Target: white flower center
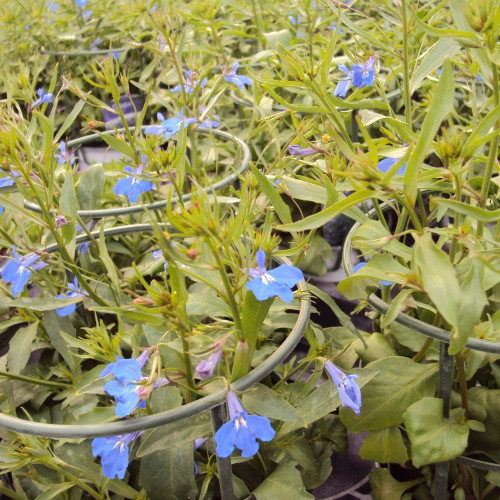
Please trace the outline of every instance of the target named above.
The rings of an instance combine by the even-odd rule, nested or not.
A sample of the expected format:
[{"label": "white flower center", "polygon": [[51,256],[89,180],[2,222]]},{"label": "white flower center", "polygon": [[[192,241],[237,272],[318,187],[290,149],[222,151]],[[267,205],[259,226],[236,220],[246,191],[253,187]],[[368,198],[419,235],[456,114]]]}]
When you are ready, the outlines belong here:
[{"label": "white flower center", "polygon": [[267,285],[272,282],[275,282],[276,280],[273,276],[266,272],[265,274],[261,276],[262,282],[265,284],[263,285]]}]

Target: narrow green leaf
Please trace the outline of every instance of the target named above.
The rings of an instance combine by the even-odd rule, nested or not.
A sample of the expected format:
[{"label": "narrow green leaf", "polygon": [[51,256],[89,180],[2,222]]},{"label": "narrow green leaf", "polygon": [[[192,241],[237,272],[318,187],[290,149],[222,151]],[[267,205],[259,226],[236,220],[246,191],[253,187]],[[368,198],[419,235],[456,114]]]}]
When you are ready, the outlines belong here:
[{"label": "narrow green leaf", "polygon": [[10,345],[9,351],[7,355],[7,363],[10,373],[19,374],[25,367],[31,354],[31,346],[37,335],[38,321],[35,321],[27,326],[19,329],[14,335],[10,341],[9,345]]},{"label": "narrow green leaf", "polygon": [[37,311],[49,311],[64,307],[68,305],[77,303],[83,300],[83,298],[70,298],[66,299],[44,298],[31,298],[24,297],[17,299],[13,300],[9,305],[13,307],[17,307]]},{"label": "narrow green leaf", "polygon": [[120,283],[116,269],[114,264],[109,255],[107,250],[106,243],[104,235],[104,225],[101,225],[100,235],[99,240],[99,253],[101,260],[106,268],[109,277],[112,283],[117,294],[120,292]]},{"label": "narrow green leaf", "polygon": [[453,75],[450,61],[447,59],[443,66],[443,71],[433,96],[431,104],[426,113],[416,145],[408,161],[404,178],[405,193],[411,206],[415,204],[417,192],[417,183],[419,171],[422,164],[429,151],[429,149],[443,120],[449,112],[453,110],[454,84]]},{"label": "narrow green leaf", "polygon": [[76,104],[70,114],[68,115],[55,136],[54,139],[55,142],[58,142],[63,135],[69,128],[73,123],[86,103],[82,100],[79,100]]},{"label": "narrow green leaf", "polygon": [[500,209],[489,211],[485,209],[454,200],[447,200],[439,198],[431,198],[432,203],[444,206],[454,211],[478,221],[487,222],[494,222],[500,220]]},{"label": "narrow green leaf", "polygon": [[262,301],[257,300],[251,290],[247,290],[245,296],[242,317],[242,334],[243,338],[249,345],[252,352],[255,347],[260,330],[272,304],[274,299],[272,298]]},{"label": "narrow green leaf", "polygon": [[119,139],[113,135],[109,134],[101,134],[101,138],[113,149],[117,151],[122,153],[128,157],[133,159],[135,155],[132,147],[122,140]]}]

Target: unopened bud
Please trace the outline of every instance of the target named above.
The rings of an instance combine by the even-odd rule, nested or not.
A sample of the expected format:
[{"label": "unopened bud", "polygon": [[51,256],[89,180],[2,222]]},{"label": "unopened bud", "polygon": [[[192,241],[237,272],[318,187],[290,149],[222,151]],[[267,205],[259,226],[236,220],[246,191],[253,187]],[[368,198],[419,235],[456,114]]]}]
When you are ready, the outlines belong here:
[{"label": "unopened bud", "polygon": [[196,249],[190,249],[189,251],[188,249],[187,255],[189,258],[195,260],[198,255],[198,253]]}]

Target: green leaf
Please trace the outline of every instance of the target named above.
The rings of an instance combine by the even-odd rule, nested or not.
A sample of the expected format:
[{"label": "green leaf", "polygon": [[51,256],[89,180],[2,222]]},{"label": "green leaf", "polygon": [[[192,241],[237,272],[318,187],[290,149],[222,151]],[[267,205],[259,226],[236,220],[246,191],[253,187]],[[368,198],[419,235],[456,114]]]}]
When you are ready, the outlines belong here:
[{"label": "green leaf", "polygon": [[374,332],[367,336],[363,341],[357,340],[352,343],[352,346],[364,364],[367,364],[380,358],[385,358],[389,356],[395,356],[396,353],[385,337],[380,332]]},{"label": "green leaf", "polygon": [[420,168],[427,154],[441,123],[448,113],[453,110],[454,87],[454,83],[451,63],[447,60],[443,66],[443,70],[442,74],[433,96],[432,101],[426,113],[416,145],[408,160],[404,180],[405,192],[411,206],[415,205],[417,190],[417,181]]},{"label": "green leaf", "polygon": [[118,294],[120,291],[120,283],[116,269],[114,264],[109,255],[107,250],[106,243],[104,235],[104,225],[101,225],[100,235],[99,240],[99,253],[101,260],[105,267],[113,285],[116,293]]},{"label": "green leaf", "polygon": [[77,298],[60,299],[50,298],[34,298],[22,297],[22,298],[13,300],[10,304],[10,306],[28,309],[36,311],[49,311],[64,307],[68,305],[77,303],[82,301],[84,298],[81,297]]},{"label": "green leaf", "polygon": [[460,44],[451,38],[441,38],[427,51],[423,58],[422,62],[413,75],[410,85],[410,93],[412,94],[419,87],[421,82],[431,73],[441,67],[445,58],[448,57],[453,57],[460,49]]},{"label": "green leaf", "polygon": [[466,141],[462,149],[462,157],[467,159],[483,144],[488,141],[491,137],[490,133],[498,134],[498,129],[495,128],[500,118],[500,105],[498,105],[485,116],[481,120],[474,128],[472,132],[468,136]]},{"label": "green leaf", "polygon": [[372,380],[362,391],[362,400],[361,415],[357,416],[353,412],[341,411],[340,416],[344,424],[352,432],[356,433],[361,431],[382,429],[402,423],[404,413],[409,406],[423,397],[434,395],[437,387],[438,367],[437,363],[419,364],[408,358],[395,356],[380,359],[367,365],[366,369],[376,373]]},{"label": "green leaf", "polygon": [[245,296],[242,317],[242,333],[243,339],[247,342],[250,347],[250,350],[253,352],[263,323],[266,318],[274,299],[272,298],[262,301],[257,300],[251,290],[247,290]]},{"label": "green leaf", "polygon": [[421,279],[424,289],[444,319],[458,331],[453,333],[458,336],[459,320],[459,314],[461,299],[460,289],[455,270],[450,260],[448,255],[444,252],[433,242],[431,234],[427,234],[417,237],[414,248],[414,260],[420,271]]},{"label": "green leaf", "polygon": [[38,321],[35,321],[27,326],[19,329],[14,335],[10,341],[9,346],[9,350],[7,356],[7,363],[10,373],[19,374],[25,367],[31,354],[31,346],[37,335]]},{"label": "green leaf", "polygon": [[364,441],[360,451],[360,456],[364,459],[384,463],[405,463],[408,459],[408,453],[398,426],[392,426],[382,429],[371,431]]},{"label": "green leaf", "polygon": [[109,134],[100,134],[101,138],[113,149],[124,154],[129,158],[133,159],[135,156],[133,148],[124,141],[119,139],[113,135]]},{"label": "green leaf", "polygon": [[463,411],[450,418],[443,418],[443,402],[441,398],[425,397],[408,408],[403,417],[404,422],[411,445],[412,462],[417,467],[427,464],[451,460],[462,454],[465,450],[469,433],[469,426],[460,422],[463,418]]},{"label": "green leaf", "polygon": [[77,213],[78,205],[74,185],[73,175],[71,173],[67,173],[65,179],[61,192],[59,207],[59,210],[62,215],[69,216],[69,223],[62,227],[62,231],[65,248],[73,259],[76,247],[76,233]]},{"label": "green leaf", "polygon": [[370,485],[372,490],[373,500],[400,500],[404,492],[417,484],[424,482],[426,478],[421,478],[405,482],[400,482],[394,479],[388,469],[382,468],[376,468],[370,472]]},{"label": "green leaf", "polygon": [[494,222],[500,220],[500,209],[490,211],[482,208],[454,200],[447,200],[439,198],[432,198],[431,202],[448,208],[454,211],[467,216],[475,220],[485,222]]},{"label": "green leaf", "polygon": [[262,33],[267,43],[267,47],[274,48],[278,42],[285,47],[289,45],[292,39],[292,35],[288,29],[284,29],[284,30]]},{"label": "green leaf", "polygon": [[275,419],[288,422],[302,423],[302,419],[297,411],[292,405],[276,392],[262,384],[258,384],[243,394],[242,400],[244,407],[256,414]]},{"label": "green leaf", "polygon": [[216,295],[195,292],[189,294],[186,306],[187,315],[193,315],[201,317],[209,317],[213,318],[218,317],[231,317],[231,312],[229,307],[225,301]]},{"label": "green leaf", "polygon": [[392,299],[387,312],[383,317],[381,324],[382,328],[385,328],[391,324],[402,310],[405,304],[406,300],[415,290],[409,289],[404,289],[393,299]]},{"label": "green leaf", "polygon": [[187,443],[191,443],[197,438],[209,435],[212,431],[210,413],[206,412],[192,416],[186,419],[159,427],[149,432],[141,439],[141,443],[137,451],[137,456],[142,457],[157,451]]},{"label": "green leaf", "polygon": [[314,497],[305,490],[299,471],[296,468],[296,462],[289,461],[280,464],[252,493],[259,500],[289,500],[314,499]]},{"label": "green leaf", "polygon": [[92,210],[100,207],[100,200],[104,186],[105,178],[103,169],[101,165],[92,165],[87,168],[81,176],[78,186],[78,195],[79,205],[82,210]]},{"label": "green leaf", "polygon": [[167,499],[178,500],[194,500],[198,497],[196,484],[194,476],[193,453],[193,443],[189,442],[166,449],[167,450],[157,451],[142,458],[140,466],[140,483],[144,489],[149,500],[163,500]]},{"label": "green leaf", "polygon": [[257,180],[261,189],[270,201],[282,223],[292,224],[292,220],[289,208],[282,199],[278,191],[264,175],[252,164],[250,164],[251,169]]},{"label": "green leaf", "polygon": [[327,193],[325,187],[319,184],[312,179],[303,178],[299,179],[290,177],[280,177],[280,179],[283,189],[290,194],[293,198],[297,200],[310,201],[316,203],[327,204]]},{"label": "green leaf", "polygon": [[86,103],[82,100],[77,102],[70,114],[68,115],[58,131],[55,137],[54,136],[54,141],[58,142],[59,140],[72,124]]},{"label": "green leaf", "polygon": [[65,482],[67,483],[62,483],[50,486],[41,494],[36,497],[36,500],[50,500],[56,497],[61,493],[76,485],[71,482]]},{"label": "green leaf", "polygon": [[282,225],[278,225],[276,229],[283,231],[295,232],[308,230],[317,228],[324,225],[336,216],[361,202],[365,201],[373,196],[373,192],[368,189],[363,189],[335,203],[329,207],[300,221],[293,223],[289,223]]}]

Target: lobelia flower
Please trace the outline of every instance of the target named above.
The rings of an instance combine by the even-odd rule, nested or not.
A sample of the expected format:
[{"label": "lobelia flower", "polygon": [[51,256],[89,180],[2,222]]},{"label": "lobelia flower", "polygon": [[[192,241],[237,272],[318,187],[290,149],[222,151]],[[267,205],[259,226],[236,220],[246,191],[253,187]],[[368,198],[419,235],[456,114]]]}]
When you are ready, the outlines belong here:
[{"label": "lobelia flower", "polygon": [[279,296],[285,302],[290,303],[294,298],[291,288],[304,279],[302,271],[294,266],[284,264],[276,268],[268,271],[265,267],[266,254],[261,248],[257,251],[256,258],[258,267],[249,270],[249,276],[255,278],[247,283],[247,288],[252,291],[257,300],[263,301],[275,296]]},{"label": "lobelia flower", "polygon": [[252,85],[252,81],[249,77],[241,75],[237,75],[237,71],[239,67],[239,62],[234,62],[232,70],[227,73],[224,77],[225,81],[230,83],[234,83],[240,90],[244,88],[245,85]]},{"label": "lobelia flower", "polygon": [[44,103],[51,103],[53,99],[53,94],[51,93],[45,93],[44,88],[40,88],[37,90],[38,98],[36,101],[31,104],[31,109],[32,109]]},{"label": "lobelia flower", "polygon": [[197,122],[197,118],[184,117],[182,109],[180,113],[176,112],[177,116],[166,119],[161,112],[157,114],[158,120],[162,121],[161,125],[152,125],[145,128],[145,134],[151,134],[161,136],[163,135],[167,140],[174,135],[180,130],[182,126],[186,127],[192,124]]},{"label": "lobelia flower", "polygon": [[[377,168],[380,172],[384,173],[388,171],[398,160],[397,158],[392,158],[388,157],[378,162]],[[406,161],[396,173],[397,175],[401,175],[405,174],[406,166],[407,166],[407,162]]]},{"label": "lobelia flower", "polygon": [[[129,177],[119,180],[115,185],[113,191],[117,195],[125,195],[131,203],[137,202],[138,198],[143,192],[147,192],[154,189],[154,184],[150,181],[136,179],[135,175],[139,176],[143,174],[144,164],[140,164],[135,170],[129,166],[125,166],[123,170],[131,174]],[[145,156],[142,157],[143,163],[145,160]]]},{"label": "lobelia flower", "polygon": [[294,15],[289,15],[288,17],[291,23],[291,24],[295,25],[299,24],[302,19],[303,16],[301,14],[297,14],[296,18]]},{"label": "lobelia flower", "polygon": [[7,263],[1,271],[2,278],[6,283],[11,282],[11,290],[15,299],[20,293],[22,293],[33,271],[41,269],[48,266],[48,264],[43,262],[37,262],[40,257],[36,254],[33,253],[21,258],[18,255],[15,245],[13,245],[14,260]]},{"label": "lobelia flower", "polygon": [[361,392],[355,381],[355,379],[360,377],[357,375],[347,375],[330,361],[328,359],[324,365],[328,374],[337,387],[343,406],[350,407],[358,416],[360,413],[360,409],[362,404],[361,399]]},{"label": "lobelia flower", "polygon": [[49,10],[51,13],[55,11],[61,5],[55,2],[47,1],[45,5]]},{"label": "lobelia flower", "polygon": [[[357,264],[356,264],[353,269],[353,273],[355,273],[360,269],[366,266],[368,264],[365,262],[361,262]],[[394,283],[387,281],[381,280],[381,285],[391,286]]]},{"label": "lobelia flower", "polygon": [[104,389],[107,393],[115,398],[116,404],[115,411],[116,415],[122,418],[130,414],[137,409],[146,407],[146,402],[141,397],[140,389],[144,386],[139,383],[148,378],[142,376],[141,370],[147,361],[149,355],[149,351],[145,349],[137,359],[131,358],[126,360],[117,355],[117,361],[107,365],[101,373],[99,379],[111,373],[112,373],[115,379],[110,381],[105,384]]},{"label": "lobelia flower", "polygon": [[[214,114],[213,116],[214,120],[207,119],[203,119],[199,124],[198,127],[201,129],[205,129],[216,128],[221,125],[220,124],[220,119],[218,115]],[[206,108],[202,107],[200,111],[202,112],[202,117],[203,113]]]},{"label": "lobelia flower", "polygon": [[78,7],[83,8],[88,2],[88,0],[75,0],[75,3]]},{"label": "lobelia flower", "polygon": [[164,256],[162,250],[156,250],[158,251],[153,251],[153,258],[158,261],[163,260],[165,260],[164,265],[164,269],[165,273],[167,271],[168,263],[164,258]]},{"label": "lobelia flower", "polygon": [[4,210],[2,206],[0,206],[0,216],[2,214]]},{"label": "lobelia flower", "polygon": [[[81,243],[77,248],[77,251],[80,251],[82,255],[83,255],[87,253],[90,246],[90,241],[89,241]],[[95,226],[97,221],[96,220],[92,220],[85,226],[90,230],[92,230]],[[83,231],[83,229],[78,223],[77,226],[77,231]]]},{"label": "lobelia flower", "polygon": [[200,362],[196,368],[196,372],[199,378],[206,379],[212,377],[213,372],[219,361],[222,351],[220,347],[214,352],[206,359],[204,359]]},{"label": "lobelia flower", "polygon": [[[193,445],[193,449],[196,450],[200,448],[208,439],[209,438],[201,437],[203,438],[198,438],[194,440]],[[194,467],[194,475],[197,475],[198,471],[198,468],[195,461],[193,459]]]},{"label": "lobelia flower", "polygon": [[95,51],[99,49],[98,48],[99,44],[103,41],[103,39],[99,37],[95,39],[90,43],[90,47],[91,51]]},{"label": "lobelia flower", "polygon": [[[80,298],[84,297],[88,295],[88,293],[80,289],[77,278],[75,277],[72,283],[68,283],[68,287],[69,291],[67,291],[55,297],[57,299],[61,299]],[[67,316],[71,314],[75,311],[77,303],[75,303],[56,309],[56,313],[61,317]]]},{"label": "lobelia flower", "polygon": [[306,148],[304,149],[299,146],[300,145],[294,144],[293,145],[289,145],[288,150],[290,155],[296,156],[299,155],[305,156],[314,154],[318,152],[316,149],[312,148]]},{"label": "lobelia flower", "polygon": [[131,442],[142,434],[142,432],[137,432],[119,436],[103,437],[99,437],[92,440],[92,451],[94,457],[101,456],[102,472],[104,476],[113,479],[116,477],[123,480],[129,463],[129,450],[128,446]]},{"label": "lobelia flower", "polygon": [[373,69],[376,60],[376,56],[371,56],[367,62],[363,65],[359,64],[352,65],[353,75],[353,85],[360,88],[373,85],[375,73]]},{"label": "lobelia flower", "polygon": [[62,227],[68,223],[68,222],[65,216],[60,214],[58,215],[56,215],[54,219],[56,228]]},{"label": "lobelia flower", "polygon": [[216,448],[217,455],[223,458],[229,457],[235,449],[235,447],[242,451],[241,456],[247,458],[253,456],[258,452],[259,446],[256,440],[257,438],[263,441],[271,441],[275,436],[275,432],[270,423],[268,418],[256,415],[249,415],[244,409],[233,391],[228,391],[227,396],[227,403],[229,411],[230,421],[223,424],[215,434]]},{"label": "lobelia flower", "polygon": [[[0,178],[0,188],[9,187],[15,184],[15,182],[13,178],[9,175],[8,176]],[[15,173],[12,174],[16,177],[19,177],[19,174]]]},{"label": "lobelia flower", "polygon": [[69,162],[71,166],[75,163],[76,159],[75,155],[69,153],[66,148],[66,144],[65,141],[60,141],[58,148],[59,152],[55,153],[55,157],[57,158],[57,163],[60,164],[68,163]]},{"label": "lobelia flower", "polygon": [[[191,94],[199,83],[199,79],[197,73],[192,70],[184,70],[185,78],[185,83],[181,86],[180,84],[172,88],[170,91],[176,93],[181,91],[183,87],[186,93]],[[200,84],[200,88],[204,88],[207,82],[207,78],[204,78]]]}]

